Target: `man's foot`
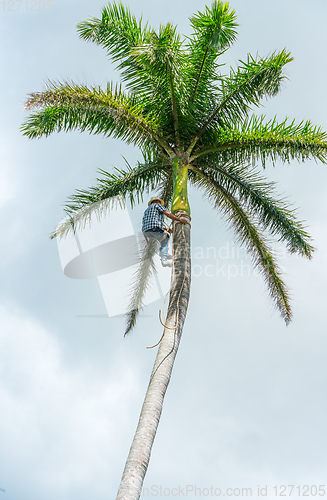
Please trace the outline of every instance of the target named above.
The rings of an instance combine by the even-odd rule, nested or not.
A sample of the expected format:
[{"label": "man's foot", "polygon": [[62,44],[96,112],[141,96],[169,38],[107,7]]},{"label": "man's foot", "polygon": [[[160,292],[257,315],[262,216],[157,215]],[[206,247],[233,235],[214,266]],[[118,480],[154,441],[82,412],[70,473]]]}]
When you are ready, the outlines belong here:
[{"label": "man's foot", "polygon": [[161,259],[161,263],[163,267],[169,267],[171,268],[173,264],[172,259],[168,259],[168,258],[166,259]]},{"label": "man's foot", "polygon": [[169,260],[173,259],[173,256],[169,254],[167,256],[168,261]]}]

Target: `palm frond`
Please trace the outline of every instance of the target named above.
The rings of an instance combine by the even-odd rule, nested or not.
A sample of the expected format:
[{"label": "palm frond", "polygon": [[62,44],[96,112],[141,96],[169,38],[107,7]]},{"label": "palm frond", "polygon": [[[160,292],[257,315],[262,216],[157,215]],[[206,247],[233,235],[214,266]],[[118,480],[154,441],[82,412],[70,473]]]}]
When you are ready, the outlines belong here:
[{"label": "palm frond", "polygon": [[161,25],[157,34],[154,30],[149,33],[148,38],[133,49],[133,55],[135,59],[139,64],[138,74],[133,74],[137,84],[141,84],[143,90],[143,78],[151,78],[154,80],[163,77],[162,72],[166,73],[168,69],[176,76],[180,70],[180,66],[184,59],[183,51],[181,50],[182,44],[180,37],[176,31],[176,27],[169,23],[165,25]]},{"label": "palm frond", "polygon": [[253,116],[238,127],[221,130],[215,133],[212,139],[212,144],[194,151],[191,161],[202,157],[213,158],[218,161],[250,162],[254,163],[260,161],[264,167],[268,159],[274,163],[278,160],[286,162],[293,160],[304,161],[311,158],[327,163],[327,133],[320,127],[313,125],[309,120],[296,123],[287,119],[279,123],[276,118],[266,121],[264,116]]},{"label": "palm frond", "polygon": [[314,248],[310,243],[311,238],[300,221],[297,220],[295,210],[290,208],[290,203],[275,196],[275,183],[267,181],[254,170],[244,165],[235,165],[232,161],[223,165],[208,162],[201,165],[193,168],[194,171],[199,174],[201,183],[201,175],[205,174],[206,178],[215,185],[217,190],[222,188],[232,196],[251,214],[256,218],[263,230],[268,230],[272,236],[277,236],[279,241],[284,242],[288,250],[291,254],[296,253],[311,259]]},{"label": "palm frond", "polygon": [[113,2],[102,9],[102,15],[101,19],[93,17],[86,21],[77,24],[77,28],[80,38],[88,41],[92,41],[104,47],[114,62],[118,63],[118,68],[122,73],[123,79],[128,80],[130,73],[136,73],[141,69],[136,61],[133,52],[143,41],[147,40],[150,32],[152,31],[150,27],[146,26],[142,29],[142,20],[137,20],[135,16],[131,14],[130,10],[121,4]]},{"label": "palm frond", "polygon": [[168,208],[171,204],[173,196],[173,173],[174,172],[170,171],[165,179],[159,184],[158,185],[158,190],[159,196],[164,202],[165,207]]},{"label": "palm frond", "polygon": [[203,99],[207,100],[210,95],[211,88],[217,79],[217,67],[216,59],[220,55],[235,41],[237,33],[235,29],[237,27],[235,11],[229,9],[229,4],[218,0],[213,0],[211,8],[205,7],[205,12],[199,12],[190,18],[191,24],[194,31],[189,40],[188,48],[188,61],[185,71],[185,85],[189,93],[188,106],[191,106],[195,99],[197,107],[203,105]]},{"label": "palm frond", "polygon": [[[139,21],[121,4],[111,3],[103,9],[101,19],[92,18],[85,22],[78,24],[78,31],[82,39],[96,42],[106,48],[113,61],[117,63],[122,75],[122,79],[138,98],[147,108],[147,113],[153,112],[156,116],[167,117],[167,113],[171,116],[172,102],[175,98],[176,88],[180,87],[181,82],[175,82],[182,54],[180,37],[176,32],[176,28],[169,24],[160,27],[158,34],[147,25],[143,29],[141,20]],[[174,115],[176,121],[176,109]],[[175,89],[172,93],[173,85]],[[176,108],[176,104],[172,104]]]},{"label": "palm frond", "polygon": [[127,163],[126,170],[115,169],[113,174],[100,169],[99,172],[104,176],[100,179],[97,179],[98,185],[87,190],[77,190],[75,194],[70,197],[64,209],[68,217],[63,222],[51,235],[51,239],[64,236],[77,228],[82,229],[90,222],[93,212],[100,215],[111,208],[111,200],[118,199],[120,204],[125,203],[126,199],[130,200],[132,206],[136,203],[143,201],[143,195],[157,188],[158,183],[162,182],[169,175],[163,162],[159,163],[154,163],[150,162],[143,164],[139,163],[137,167],[131,168]]},{"label": "palm frond", "polygon": [[215,109],[208,117],[201,127],[197,135],[191,142],[188,152],[190,155],[198,141],[208,129],[226,128],[233,127],[242,120],[246,119],[251,109],[260,105],[260,100],[264,97],[270,97],[276,95],[280,89],[281,84],[286,77],[283,73],[283,69],[285,65],[293,60],[289,53],[284,50],[278,53],[274,53],[269,57],[257,60],[249,54],[246,62],[240,61],[241,63],[237,70],[231,70],[230,76],[222,79],[220,86],[217,90],[218,103]]},{"label": "palm frond", "polygon": [[54,132],[74,130],[86,131],[96,134],[103,134],[107,137],[112,136],[143,147],[155,142],[164,148],[170,149],[163,139],[159,137],[158,128],[154,118],[145,115],[136,100],[122,92],[121,88],[108,84],[106,92],[99,88],[89,88],[85,86],[80,86],[73,83],[57,84],[49,82],[45,91],[31,94],[26,103],[26,109],[45,108],[40,111],[31,115],[21,128],[23,135],[32,138],[47,136]]},{"label": "palm frond", "polygon": [[57,226],[55,230],[50,235],[50,239],[59,238],[59,239],[64,238],[73,232],[75,234],[76,230],[83,230],[87,225],[91,225],[92,219],[94,220],[94,216],[99,221],[106,216],[107,212],[121,208],[121,209],[126,207],[126,203],[123,196],[117,196],[115,197],[102,199],[91,204],[86,204],[82,206],[77,210],[69,212],[67,209],[67,214]]},{"label": "palm frond", "polygon": [[144,305],[143,302],[146,292],[149,287],[149,283],[153,273],[157,273],[154,262],[154,257],[158,250],[159,245],[158,241],[154,239],[149,239],[147,242],[144,238],[140,257],[138,267],[133,277],[133,281],[130,294],[129,310],[126,316],[126,326],[124,336],[126,336],[134,327],[141,309]]},{"label": "palm frond", "polygon": [[[182,116],[181,111],[181,96],[183,92],[184,83],[182,76],[182,72],[185,56],[181,48],[182,43],[179,36],[176,32],[176,28],[169,23],[160,27],[158,34],[154,31],[150,33],[148,41],[144,42],[134,49],[133,54],[141,69],[136,72],[130,72],[128,85],[136,92],[142,96],[149,107],[151,103],[155,102],[155,113],[162,129],[167,136],[174,132],[176,145],[178,146],[180,141],[179,132],[179,120]],[[152,86],[144,85],[144,81],[152,81]]]},{"label": "palm frond", "polygon": [[244,209],[239,201],[223,187],[215,183],[207,174],[197,171],[193,179],[194,184],[198,187],[204,188],[206,195],[216,209],[220,210],[234,230],[237,238],[241,245],[244,245],[252,258],[254,267],[258,268],[264,279],[269,291],[271,297],[284,320],[288,324],[292,317],[289,293],[282,279],[281,272],[277,264],[264,236],[257,228],[253,220],[253,216]]}]

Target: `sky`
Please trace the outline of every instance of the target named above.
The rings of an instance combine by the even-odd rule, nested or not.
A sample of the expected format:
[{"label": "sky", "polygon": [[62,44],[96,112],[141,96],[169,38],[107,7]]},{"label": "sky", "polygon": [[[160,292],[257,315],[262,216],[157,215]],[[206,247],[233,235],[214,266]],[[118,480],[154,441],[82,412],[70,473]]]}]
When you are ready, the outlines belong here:
[{"label": "sky", "polygon": [[[124,320],[120,317],[109,318],[97,280],[71,279],[63,275],[57,245],[49,236],[63,216],[63,204],[74,191],[94,185],[98,169],[124,168],[124,157],[133,165],[140,157],[139,151],[116,140],[76,133],[58,134],[38,140],[25,139],[18,129],[27,116],[23,106],[29,92],[42,90],[47,79],[105,86],[107,81],[119,81],[119,76],[101,48],[78,38],[75,24],[92,16],[99,17],[103,2],[99,0],[24,2],[4,0],[0,7],[1,66],[0,203],[1,237],[0,266],[0,500],[80,500],[113,498],[117,491],[156,353],[145,348],[157,342],[162,333],[158,315],[162,300],[146,306],[133,333],[124,339]],[[290,497],[327,495],[326,368],[326,266],[327,167],[311,161],[266,167],[265,175],[278,183],[278,192],[291,200],[313,238],[316,251],[312,260],[287,256],[282,246],[275,246],[291,292],[294,318],[288,327],[274,309],[261,277],[250,268],[250,261],[219,214],[213,211],[200,192],[190,190],[193,272],[191,297],[183,334],[144,485],[143,497],[251,496],[273,498],[284,493]],[[327,2],[320,0],[246,0],[235,0],[229,3],[236,10],[240,24],[237,42],[223,57],[227,69],[248,54],[264,56],[287,47],[295,59],[286,69],[288,79],[279,95],[264,103],[266,117],[308,119],[327,130],[325,91],[327,72],[325,62]],[[157,28],[161,23],[174,22],[182,34],[190,34],[188,19],[196,10],[203,10],[205,2],[191,0],[141,1],[129,0],[129,8]],[[143,202],[131,216],[135,222],[146,206]]]}]

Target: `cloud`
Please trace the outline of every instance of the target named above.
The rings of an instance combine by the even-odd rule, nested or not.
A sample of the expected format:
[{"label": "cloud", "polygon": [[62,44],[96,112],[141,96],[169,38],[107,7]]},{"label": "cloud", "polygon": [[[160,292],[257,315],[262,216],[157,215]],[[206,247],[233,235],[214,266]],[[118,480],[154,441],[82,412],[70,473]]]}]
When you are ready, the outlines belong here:
[{"label": "cloud", "polygon": [[73,498],[75,494],[82,498],[81,490],[96,495],[108,490],[108,481],[120,476],[121,470],[117,473],[113,464],[120,444],[117,437],[126,425],[129,406],[133,399],[133,394],[137,393],[138,381],[130,361],[116,357],[108,372],[102,376],[89,366],[81,368],[65,367],[62,349],[53,334],[32,318],[26,317],[18,311],[0,305],[1,332],[0,337],[0,400],[1,404],[0,437],[2,452],[0,462],[2,488],[6,490],[8,496],[15,492],[15,498],[46,498],[51,499],[60,494],[62,498]]}]

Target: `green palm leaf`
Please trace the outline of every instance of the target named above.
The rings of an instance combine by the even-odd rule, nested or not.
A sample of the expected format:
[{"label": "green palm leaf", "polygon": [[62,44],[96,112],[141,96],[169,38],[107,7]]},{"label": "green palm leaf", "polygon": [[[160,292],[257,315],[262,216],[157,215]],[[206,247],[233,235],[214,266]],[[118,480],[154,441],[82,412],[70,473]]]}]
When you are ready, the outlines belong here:
[{"label": "green palm leaf", "polygon": [[185,69],[186,77],[185,87],[187,88],[190,98],[187,106],[191,106],[195,98],[197,107],[203,105],[203,99],[207,100],[213,90],[214,85],[217,80],[217,72],[218,66],[216,62],[218,56],[228,48],[236,40],[236,32],[235,28],[237,27],[235,11],[229,11],[229,3],[225,3],[216,0],[212,3],[211,8],[205,7],[205,12],[199,12],[190,18],[191,25],[194,31],[191,37],[187,48],[188,52],[187,65]]},{"label": "green palm leaf", "polygon": [[282,81],[286,78],[283,73],[283,69],[286,64],[293,60],[289,53],[284,50],[278,53],[275,53],[270,57],[257,60],[249,54],[246,62],[241,61],[241,65],[235,70],[231,69],[230,76],[220,80],[220,85],[217,90],[217,99],[218,103],[202,125],[201,125],[197,134],[193,139],[187,153],[191,154],[197,141],[203,136],[209,128],[209,135],[212,129],[216,131],[219,127],[223,129],[233,127],[238,123],[247,118],[250,110],[254,107],[259,107],[262,97],[271,97],[277,94],[280,89]]},{"label": "green palm leaf", "polygon": [[181,44],[180,39],[176,32],[176,28],[169,24],[160,27],[158,34],[148,26],[143,29],[140,22],[121,4],[110,4],[102,10],[102,19],[93,18],[78,25],[78,30],[82,39],[94,41],[105,47],[114,62],[118,62],[118,68],[122,74],[122,79],[144,105],[148,107],[146,111],[150,112],[151,104],[155,102],[155,106],[151,109],[166,122],[167,114],[171,112],[173,103],[175,119],[176,117],[176,100],[174,95],[181,82],[175,81],[180,60],[182,55],[180,50]]},{"label": "green palm leaf", "polygon": [[296,218],[296,213],[285,200],[276,198],[274,191],[275,183],[267,181],[254,170],[246,166],[237,166],[232,162],[222,165],[208,162],[196,167],[190,169],[199,174],[200,179],[202,174],[216,186],[222,188],[232,196],[250,213],[255,217],[263,229],[269,231],[271,235],[280,237],[277,239],[286,243],[287,248],[290,253],[297,253],[310,259],[315,248],[310,244],[311,239],[303,226]]},{"label": "green palm leaf", "polygon": [[154,117],[145,116],[142,109],[137,101],[123,92],[121,88],[108,84],[106,91],[96,88],[89,88],[85,86],[80,86],[73,83],[61,84],[49,83],[45,91],[31,94],[25,106],[26,109],[45,108],[40,111],[31,115],[21,128],[23,134],[30,138],[36,138],[49,135],[53,132],[75,130],[86,131],[96,134],[103,134],[107,137],[111,136],[122,139],[128,143],[132,143],[139,146],[146,147],[157,143],[162,147],[170,150],[164,139],[159,136],[156,121]]},{"label": "green palm leaf", "polygon": [[[143,195],[155,189],[169,177],[163,162],[157,163],[149,160],[147,163],[141,164],[139,163],[137,167],[131,168],[127,163],[126,170],[115,169],[114,172],[110,173],[100,169],[99,172],[103,177],[97,179],[98,185],[87,190],[77,190],[75,194],[70,197],[66,204],[64,209],[68,217],[56,229],[51,235],[52,239],[58,236],[63,237],[77,228],[82,229],[90,222],[93,213],[100,217],[116,206],[117,200],[122,207],[128,198],[133,207],[135,203],[143,201]],[[113,199],[115,201],[114,205],[110,204]]]},{"label": "green palm leaf", "polygon": [[220,130],[212,135],[212,146],[203,147],[195,151],[190,161],[202,157],[213,158],[217,161],[252,162],[260,161],[264,167],[267,160],[274,162],[278,159],[285,163],[293,160],[304,161],[313,158],[326,163],[327,159],[327,134],[321,128],[314,125],[309,121],[296,123],[287,119],[279,123],[276,118],[265,122],[265,116],[258,117],[254,115],[238,127]]},{"label": "green palm leaf", "polygon": [[[131,77],[129,85],[133,86],[134,92],[143,92],[143,98],[148,103],[156,103],[155,113],[160,123],[161,128],[169,135],[174,132],[176,144],[179,145],[180,140],[179,133],[179,119],[182,116],[180,107],[181,103],[181,96],[184,84],[180,72],[183,67],[185,57],[181,49],[181,42],[175,27],[168,23],[166,26],[160,26],[159,33],[152,32],[149,36],[149,40],[134,49],[133,54],[141,69]],[[153,85],[144,92],[144,81],[151,79]]]},{"label": "green palm leaf", "polygon": [[141,69],[135,60],[133,52],[142,42],[148,39],[149,34],[152,30],[148,27],[142,28],[142,20],[138,21],[135,16],[130,13],[129,9],[124,7],[121,3],[117,4],[113,3],[108,5],[102,9],[102,15],[101,19],[95,18],[91,18],[87,21],[82,22],[77,25],[78,32],[81,38],[85,40],[94,42],[104,47],[114,62],[118,63],[118,69],[121,70],[123,79],[128,81],[130,73],[133,75]]}]

